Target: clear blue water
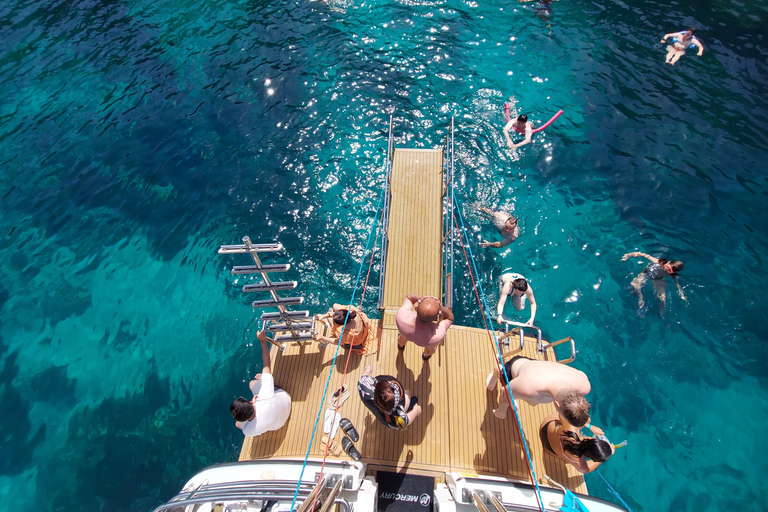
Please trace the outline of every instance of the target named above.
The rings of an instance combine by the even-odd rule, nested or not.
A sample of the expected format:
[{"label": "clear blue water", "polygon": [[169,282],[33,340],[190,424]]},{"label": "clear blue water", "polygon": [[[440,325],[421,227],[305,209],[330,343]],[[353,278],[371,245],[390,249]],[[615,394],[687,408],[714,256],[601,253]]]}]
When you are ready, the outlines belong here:
[{"label": "clear blue water", "polygon": [[[387,2],[132,1],[128,2],[10,0],[0,5],[0,163],[0,502],[15,509],[146,511],[173,495],[193,473],[212,463],[236,460],[242,439],[226,409],[261,361],[254,340],[255,315],[227,269],[243,260],[218,256],[216,248],[250,234],[254,241],[282,241],[312,310],[349,299],[381,187],[389,114],[394,115],[398,145],[439,147],[451,116],[455,116],[459,194],[475,242],[495,233],[472,209],[477,204],[513,206],[523,228],[519,241],[503,251],[475,249],[488,300],[496,300],[494,280],[509,266],[530,277],[539,303],[537,322],[551,339],[572,335],[581,349],[576,364],[593,382],[594,417],[612,439],[630,441],[601,471],[635,511],[766,510],[768,491],[761,478],[768,470],[762,426],[768,421],[766,278],[765,162],[768,155],[766,0],[693,2],[564,1],[553,4],[551,34],[530,3],[409,1]],[[666,321],[653,301],[642,319],[627,285],[643,266],[619,258],[634,249],[686,261],[681,280],[690,304],[671,294]],[[503,101],[510,96],[540,124],[561,107],[566,114],[528,146],[512,153],[502,147]],[[664,65],[660,35],[695,24],[706,48],[703,58],[687,55],[674,67]],[[458,285],[457,317],[463,324],[482,325],[466,270]],[[589,474],[590,493],[611,499],[601,479]],[[367,293],[366,308],[374,308],[376,287]]]}]

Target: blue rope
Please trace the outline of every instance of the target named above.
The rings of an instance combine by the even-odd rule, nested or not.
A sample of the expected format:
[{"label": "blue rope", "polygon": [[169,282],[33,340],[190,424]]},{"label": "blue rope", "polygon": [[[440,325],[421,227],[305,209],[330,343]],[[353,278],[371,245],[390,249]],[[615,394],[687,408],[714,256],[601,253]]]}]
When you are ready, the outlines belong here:
[{"label": "blue rope", "polygon": [[[533,478],[535,488],[540,508],[544,510],[543,501],[538,484],[538,480],[534,469],[531,456],[529,452],[527,440],[522,429],[522,423],[515,402],[508,387],[505,387],[509,396],[520,430],[520,434],[523,440],[523,445],[525,452]],[[480,292],[482,303],[491,326],[493,321],[490,315],[490,310],[488,307],[480,280],[474,256],[472,252],[471,245],[467,242],[467,246],[474,271],[478,288]],[[460,205],[456,199],[454,191],[452,195],[455,210],[458,216],[464,234],[464,238],[469,242],[461,211]],[[496,348],[499,361],[503,361],[501,349],[495,331],[491,330]],[[502,364],[502,372],[509,383],[510,380],[506,371],[506,367]]]},{"label": "blue rope", "polygon": [[595,473],[597,473],[606,485],[610,493],[621,502],[622,505],[626,508],[628,512],[633,512],[629,506],[623,499],[620,495],[610,484],[607,480],[600,472],[596,470]]},{"label": "blue rope", "polygon": [[[342,329],[333,359],[320,403],[318,414],[315,422],[310,440],[296,488],[290,510],[294,510],[298,494],[303,477],[305,471],[320,418],[333,371],[340,348],[346,326],[346,322]],[[347,318],[350,309],[354,301],[358,286],[370,245],[371,237],[373,233],[376,222],[383,197],[386,190],[386,185],[382,190],[376,210],[377,214],[374,218],[374,221],[366,243],[366,246],[351,298],[348,307]]]}]

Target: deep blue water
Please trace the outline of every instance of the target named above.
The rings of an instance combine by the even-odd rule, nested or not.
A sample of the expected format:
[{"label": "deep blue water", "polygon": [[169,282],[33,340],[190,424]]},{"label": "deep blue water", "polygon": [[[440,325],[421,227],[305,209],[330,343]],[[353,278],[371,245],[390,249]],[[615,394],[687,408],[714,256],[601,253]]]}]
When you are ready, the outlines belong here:
[{"label": "deep blue water", "polygon": [[[0,5],[0,163],[0,502],[16,509],[146,511],[176,493],[191,475],[208,464],[236,460],[242,439],[226,408],[258,367],[260,355],[253,344],[256,315],[227,269],[242,259],[218,256],[217,247],[249,235],[255,242],[280,240],[290,261],[312,311],[349,300],[381,189],[389,115],[394,116],[398,146],[440,147],[452,115],[456,122],[458,197],[469,225],[486,295],[496,301],[495,278],[509,266],[529,277],[539,303],[537,322],[551,339],[572,335],[581,349],[575,366],[590,374],[595,420],[613,440],[630,440],[601,470],[635,511],[765,511],[768,497],[763,426],[768,420],[766,271],[768,120],[767,0],[657,3],[611,1],[555,2],[548,24],[535,15],[533,3],[408,1],[404,2],[127,2],[11,0]],[[649,312],[640,319],[628,284],[643,267],[637,260],[620,262],[621,254],[634,250],[681,259],[687,264],[681,278],[689,304],[671,292],[665,321],[647,288]],[[503,148],[503,103],[511,94],[539,125],[561,107],[565,114],[530,145],[513,152]],[[479,249],[475,243],[496,233],[473,209],[478,204],[513,207],[523,230],[518,242],[501,251]],[[674,67],[665,65],[661,34],[696,25],[706,53],[686,56]],[[467,270],[458,282],[456,316],[462,324],[482,326]],[[611,499],[601,479],[588,475],[590,493]],[[373,312],[378,280],[374,275],[365,306]]]}]

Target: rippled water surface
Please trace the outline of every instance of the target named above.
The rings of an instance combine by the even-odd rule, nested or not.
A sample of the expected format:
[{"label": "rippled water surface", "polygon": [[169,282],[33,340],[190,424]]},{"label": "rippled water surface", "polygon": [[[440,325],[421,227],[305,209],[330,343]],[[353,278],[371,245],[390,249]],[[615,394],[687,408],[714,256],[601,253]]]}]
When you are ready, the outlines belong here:
[{"label": "rippled water surface", "polygon": [[[226,408],[261,361],[254,339],[255,316],[227,269],[243,260],[216,255],[219,243],[237,243],[242,236],[283,243],[311,310],[349,300],[381,189],[389,116],[393,114],[398,146],[439,148],[452,115],[456,123],[458,199],[470,228],[485,293],[496,301],[495,278],[507,267],[529,276],[539,303],[537,322],[551,339],[572,335],[581,349],[576,364],[593,382],[594,418],[612,439],[630,441],[600,471],[635,511],[760,511],[768,502],[763,427],[768,420],[766,233],[768,53],[766,0],[656,3],[598,0],[555,2],[548,21],[537,17],[534,3],[410,1],[391,2],[125,1],[10,1],[0,4],[0,198],[0,502],[19,510],[149,510],[177,492],[189,476],[209,464],[236,460],[242,439]],[[649,311],[640,319],[628,284],[643,267],[637,259],[622,263],[620,255],[633,249],[683,260],[686,303],[672,292],[665,320],[647,289]],[[564,115],[530,145],[512,152],[503,147],[503,102],[515,95],[514,109],[540,124],[562,107]],[[523,230],[518,242],[500,251],[478,249],[476,241],[496,235],[473,208],[480,204],[513,207]],[[689,53],[674,67],[664,65],[663,33],[696,26],[706,51],[700,58]],[[456,315],[462,324],[482,326],[468,272],[458,279]],[[587,476],[590,493],[613,500],[599,476]],[[366,309],[374,310],[376,289],[367,293]]]}]

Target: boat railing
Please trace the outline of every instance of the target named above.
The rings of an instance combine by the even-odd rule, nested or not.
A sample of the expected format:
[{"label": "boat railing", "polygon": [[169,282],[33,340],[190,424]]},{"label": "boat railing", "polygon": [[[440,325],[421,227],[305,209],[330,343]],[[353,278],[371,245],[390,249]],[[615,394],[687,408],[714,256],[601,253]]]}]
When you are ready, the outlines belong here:
[{"label": "boat railing", "polygon": [[566,364],[574,361],[576,357],[577,352],[574,339],[569,336],[554,342],[548,343],[541,347],[540,351],[545,351],[550,348],[553,348],[564,343],[570,343],[570,357],[563,359],[557,359],[557,355],[555,353],[556,362]]},{"label": "boat railing", "polygon": [[565,343],[570,343],[570,353],[569,357],[562,359],[557,359],[557,354],[555,353],[555,362],[566,364],[574,361],[577,353],[575,345],[575,340],[569,336],[554,342],[548,342],[543,339],[541,330],[538,326],[526,324],[510,320],[503,319],[505,334],[498,339],[507,347],[509,347],[511,337],[519,334],[520,343],[520,347],[514,351],[522,350],[524,346],[524,339],[526,330],[532,331],[537,340],[537,348],[538,352],[542,353],[549,349]]},{"label": "boat railing", "polygon": [[452,116],[443,148],[444,156],[444,171],[443,175],[444,183],[443,189],[444,209],[444,233],[442,242],[443,250],[443,303],[447,308],[452,309],[453,305],[454,259],[455,233],[453,226],[454,204],[453,205],[454,178],[454,119]]},{"label": "boat railing", "polygon": [[379,309],[383,309],[384,291],[384,286],[386,270],[386,261],[388,246],[388,225],[391,195],[391,177],[394,154],[393,118],[390,114],[388,141],[387,153],[385,165],[385,171],[386,178],[384,196],[384,203],[382,215],[382,242],[380,260],[380,276],[378,300],[378,305]]},{"label": "boat railing", "polygon": [[279,243],[253,244],[248,236],[244,236],[242,245],[222,245],[219,249],[218,254],[242,254],[247,253],[252,256],[255,265],[241,266],[234,266],[231,271],[231,275],[250,274],[260,274],[262,278],[262,283],[243,285],[242,293],[268,292],[272,295],[270,299],[252,301],[252,308],[276,307],[278,312],[262,313],[261,319],[265,326],[267,331],[274,334],[273,339],[267,339],[281,350],[285,348],[283,342],[294,341],[303,344],[311,340],[314,329],[314,318],[310,316],[309,311],[288,311],[287,306],[299,305],[303,303],[304,297],[280,297],[276,292],[295,289],[299,283],[292,281],[272,282],[269,277],[269,273],[280,272],[287,272],[290,268],[290,264],[263,264],[257,254],[267,252],[277,252],[283,250],[283,245]]},{"label": "boat railing", "polygon": [[[292,503],[298,482],[289,480],[271,480],[266,482],[240,481],[210,484],[203,484],[190,491],[183,491],[161,506],[155,509],[154,512],[163,512],[184,509],[191,505],[216,502],[257,501],[265,502],[272,501]],[[342,480],[338,479],[333,481],[329,480],[324,487],[332,486],[331,493],[324,500],[331,501],[345,512],[350,512],[351,508],[346,498],[338,497],[338,493],[341,488],[339,484]],[[310,483],[306,484],[302,483],[299,487],[298,492],[299,503],[312,499],[319,486]]]}]

